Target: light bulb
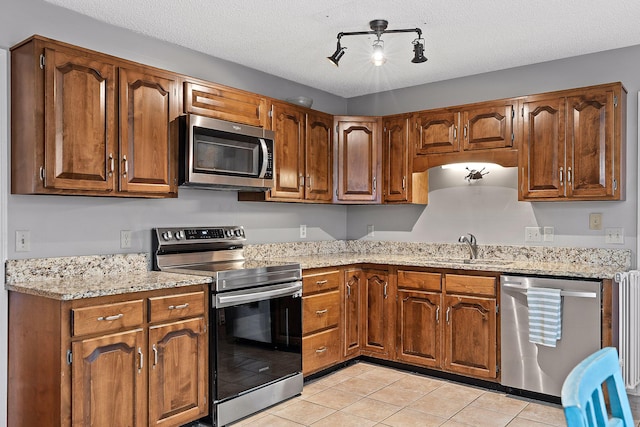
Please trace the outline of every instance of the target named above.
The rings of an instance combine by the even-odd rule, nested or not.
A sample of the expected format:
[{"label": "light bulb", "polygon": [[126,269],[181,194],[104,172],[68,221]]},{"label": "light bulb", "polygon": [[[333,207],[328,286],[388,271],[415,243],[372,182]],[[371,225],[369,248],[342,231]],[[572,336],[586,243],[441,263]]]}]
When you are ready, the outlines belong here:
[{"label": "light bulb", "polygon": [[384,55],[383,45],[383,41],[381,40],[377,40],[373,45],[373,51],[372,55],[371,60],[375,66],[379,66],[383,65],[386,61],[386,59]]}]

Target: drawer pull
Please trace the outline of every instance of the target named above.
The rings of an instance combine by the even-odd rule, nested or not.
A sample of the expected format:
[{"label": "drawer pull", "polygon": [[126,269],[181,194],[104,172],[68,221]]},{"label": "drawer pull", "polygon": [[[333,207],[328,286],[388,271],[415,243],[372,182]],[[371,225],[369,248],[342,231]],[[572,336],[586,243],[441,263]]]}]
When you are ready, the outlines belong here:
[{"label": "drawer pull", "polygon": [[175,310],[184,309],[188,307],[189,305],[189,303],[183,303],[185,304],[177,305],[171,305],[167,308],[170,310]]},{"label": "drawer pull", "polygon": [[329,281],[327,280],[318,280],[320,281],[316,281],[316,284],[319,286],[321,286],[327,283]]},{"label": "drawer pull", "polygon": [[120,313],[116,315],[106,316],[107,317],[103,316],[97,318],[98,321],[114,321],[119,319],[123,317],[124,315],[121,313]]},{"label": "drawer pull", "polygon": [[155,343],[154,345],[153,343],[152,350],[154,354],[154,363],[153,367],[155,368],[155,367],[158,363],[158,351]]},{"label": "drawer pull", "polygon": [[139,363],[138,372],[140,373],[142,370],[144,366],[144,356],[141,348],[139,346],[138,351],[139,359]]},{"label": "drawer pull", "polygon": [[322,347],[316,350],[316,354],[317,352],[318,354],[326,352],[329,349],[325,346]]},{"label": "drawer pull", "polygon": [[322,310],[317,310],[316,313],[318,315],[322,315],[328,312],[328,309],[324,309]]}]

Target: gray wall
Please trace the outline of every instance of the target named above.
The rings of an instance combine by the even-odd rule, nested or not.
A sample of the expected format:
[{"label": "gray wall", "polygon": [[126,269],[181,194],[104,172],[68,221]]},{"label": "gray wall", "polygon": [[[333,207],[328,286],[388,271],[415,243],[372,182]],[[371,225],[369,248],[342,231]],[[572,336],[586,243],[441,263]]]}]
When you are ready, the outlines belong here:
[{"label": "gray wall", "polygon": [[[15,195],[8,196],[8,236],[3,236],[8,242],[8,258],[12,259],[126,252],[148,252],[150,248],[150,229],[155,226],[208,225],[240,224],[246,226],[249,243],[289,241],[299,240],[299,224],[307,225],[307,240],[346,239],[346,206],[312,206],[295,204],[236,202],[238,193],[187,189],[180,189],[178,199],[162,200]],[[34,34],[40,35],[161,68],[281,99],[293,96],[304,95],[313,97],[315,109],[335,113],[346,113],[346,99],[273,76],[108,25],[38,0],[3,0],[4,13],[0,14],[0,47],[10,47]],[[15,230],[30,230],[31,252],[15,252]],[[120,230],[132,230],[132,248],[120,249]]]},{"label": "gray wall", "polygon": [[[612,82],[621,81],[628,91],[627,104],[627,153],[626,202],[517,202],[517,168],[510,168],[498,174],[493,172],[472,186],[462,180],[463,173],[437,169],[430,170],[429,206],[423,207],[349,207],[347,225],[348,238],[360,238],[366,235],[367,224],[373,224],[376,231],[373,239],[411,241],[455,242],[460,234],[470,232],[476,234],[480,243],[523,244],[525,226],[554,226],[555,236],[554,242],[541,242],[540,245],[628,248],[636,251],[637,198],[638,128],[637,94],[640,89],[640,45],[626,48],[472,76],[349,99],[348,114],[380,115],[421,110]],[[603,227],[624,227],[624,245],[605,244],[603,231],[588,230],[588,219],[591,212],[603,213]]]},{"label": "gray wall", "polygon": [[[454,242],[461,233],[473,232],[481,243],[524,244],[524,226],[554,226],[556,239],[543,245],[631,248],[635,250],[637,205],[637,92],[640,88],[640,46],[457,79],[346,100],[336,96],[99,22],[38,0],[4,0],[4,13],[0,15],[0,47],[9,47],[34,33],[158,67],[282,99],[298,95],[312,96],[315,109],[336,114],[363,114],[380,115],[425,109],[622,80],[628,90],[627,161],[627,200],[622,202],[530,203],[517,201],[515,170],[493,171],[480,182],[470,185],[463,181],[459,172],[432,170],[429,206],[331,206],[237,202],[235,193],[181,189],[179,199],[156,200],[8,195],[8,258],[18,258],[149,251],[149,229],[155,226],[181,225],[242,224],[247,227],[250,243],[298,240],[298,225],[308,225],[308,240],[363,238],[386,240]],[[604,227],[624,227],[625,245],[605,245],[603,231],[588,230],[589,212],[602,212]],[[29,230],[31,234],[31,252],[14,252],[16,230]],[[119,245],[120,230],[133,230],[133,247],[123,251]],[[366,236],[366,224],[374,224],[375,236]]]}]

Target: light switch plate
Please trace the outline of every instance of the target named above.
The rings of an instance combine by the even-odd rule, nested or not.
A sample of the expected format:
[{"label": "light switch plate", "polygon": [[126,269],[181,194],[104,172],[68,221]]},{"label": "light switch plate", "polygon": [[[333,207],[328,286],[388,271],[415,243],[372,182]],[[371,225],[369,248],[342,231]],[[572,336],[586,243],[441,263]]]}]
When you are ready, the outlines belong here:
[{"label": "light switch plate", "polygon": [[307,236],[307,226],[305,225],[300,225],[299,233],[299,237],[302,238],[306,238]]},{"label": "light switch plate", "polygon": [[614,244],[624,244],[624,228],[605,228],[605,243]]},{"label": "light switch plate", "polygon": [[541,236],[542,234],[541,227],[525,227],[525,242],[539,242],[542,240]]},{"label": "light switch plate", "polygon": [[600,213],[590,213],[589,216],[589,229],[594,230],[602,230],[602,214]]},{"label": "light switch plate", "polygon": [[120,246],[122,249],[131,248],[132,240],[132,234],[130,230],[121,230],[120,233]]},{"label": "light switch plate", "polygon": [[16,230],[15,252],[30,252],[30,230]]},{"label": "light switch plate", "polygon": [[545,226],[543,229],[543,240],[546,242],[550,242],[554,241],[554,227],[550,226]]},{"label": "light switch plate", "polygon": [[375,233],[374,225],[373,224],[369,224],[368,226],[367,224],[367,236],[370,237],[374,237]]}]

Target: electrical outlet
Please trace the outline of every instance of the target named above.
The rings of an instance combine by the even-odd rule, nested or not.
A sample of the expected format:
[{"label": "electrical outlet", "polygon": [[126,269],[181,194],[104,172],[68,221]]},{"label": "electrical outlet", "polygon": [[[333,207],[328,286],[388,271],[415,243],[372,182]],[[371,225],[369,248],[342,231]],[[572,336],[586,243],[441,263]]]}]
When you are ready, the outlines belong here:
[{"label": "electrical outlet", "polygon": [[537,242],[541,241],[541,236],[542,232],[540,227],[525,227],[525,242]]},{"label": "electrical outlet", "polygon": [[594,230],[602,230],[602,214],[600,213],[591,213],[589,216],[589,229]]},{"label": "electrical outlet", "polygon": [[129,230],[121,230],[120,235],[120,247],[124,249],[129,248],[131,248],[132,240],[132,232]]},{"label": "electrical outlet", "polygon": [[15,252],[26,252],[30,251],[30,230],[17,230],[16,233]]},{"label": "electrical outlet", "polygon": [[545,226],[543,229],[543,240],[549,242],[555,241],[554,240],[554,227],[550,226]]},{"label": "electrical outlet", "polygon": [[624,228],[605,228],[605,243],[616,244],[624,244]]},{"label": "electrical outlet", "polygon": [[375,233],[374,226],[373,224],[369,224],[368,226],[367,224],[367,236],[370,237],[374,237]]},{"label": "electrical outlet", "polygon": [[306,238],[307,236],[307,226],[305,225],[300,225],[299,233],[299,237],[302,238]]}]

